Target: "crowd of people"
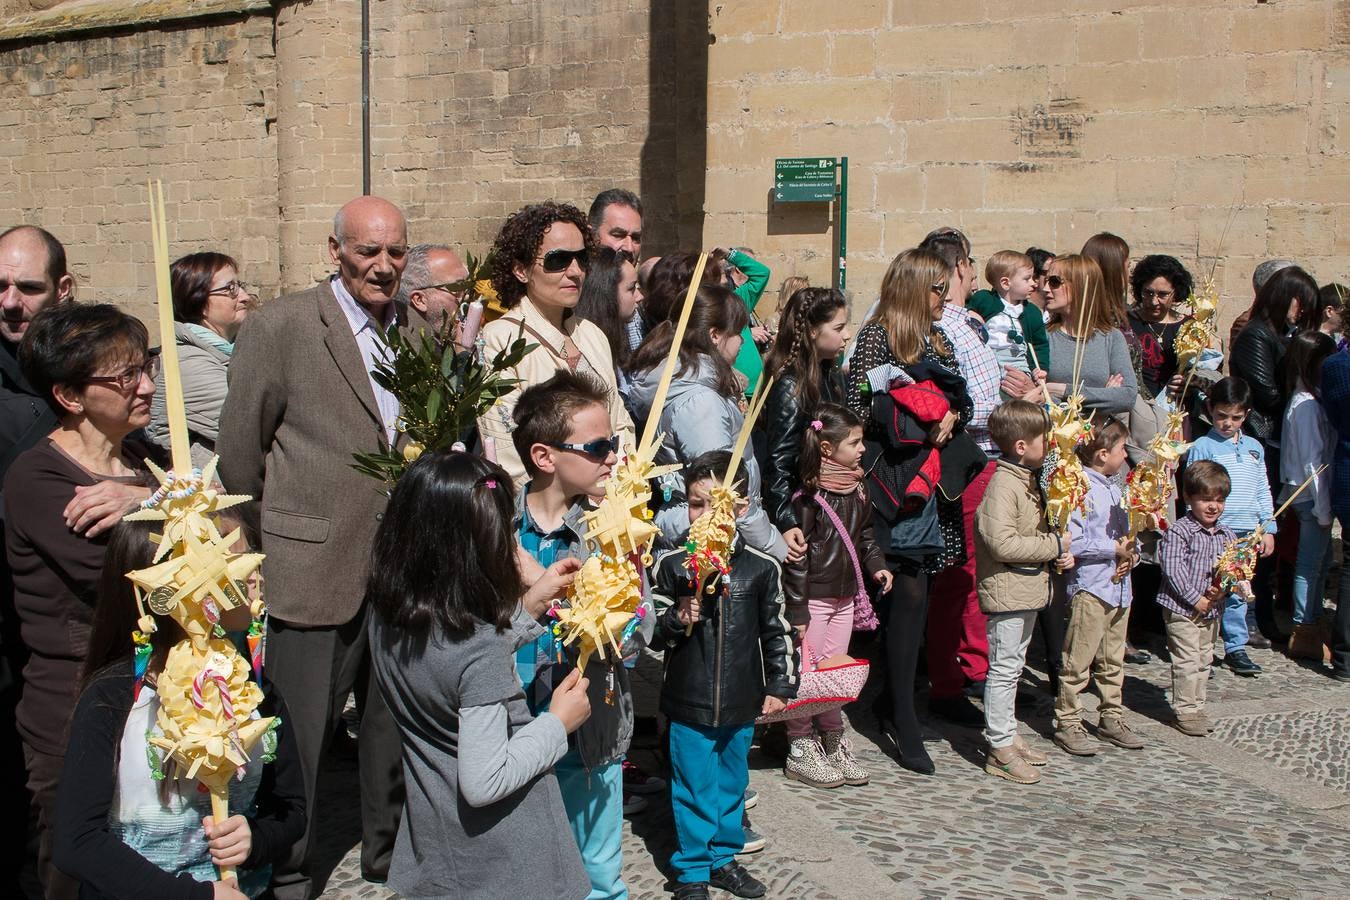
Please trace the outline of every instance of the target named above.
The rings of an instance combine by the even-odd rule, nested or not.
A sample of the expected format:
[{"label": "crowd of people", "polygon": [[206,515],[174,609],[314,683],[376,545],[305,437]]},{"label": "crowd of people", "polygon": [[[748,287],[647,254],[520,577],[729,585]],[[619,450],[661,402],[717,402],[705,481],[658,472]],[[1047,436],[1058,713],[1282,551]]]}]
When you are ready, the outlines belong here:
[{"label": "crowd of people", "polygon": [[[631,191],[608,189],[584,212],[568,203],[531,203],[505,220],[492,247],[494,313],[476,336],[466,326],[468,267],[450,245],[410,243],[403,211],[379,197],[357,197],[337,211],[327,249],[336,273],[310,288],[258,305],[234,257],[208,249],[172,263],[175,335],[194,464],[218,455],[222,487],[253,499],[237,509],[244,542],[266,554],[266,710],[282,716],[275,759],[248,765],[222,822],[190,781],[165,776],[144,746],[158,707],[153,690],[132,694],[134,603],[124,572],[149,564],[148,527],[120,520],[149,496],[167,456],[168,418],[158,352],[141,322],[110,304],[78,301],[61,242],[29,224],[0,233],[0,450],[5,539],[3,633],[6,808],[27,809],[44,896],[313,896],[315,849],[327,823],[314,817],[320,763],[335,741],[350,742],[343,708],[356,697],[363,877],[410,896],[623,897],[622,820],[669,788],[678,849],[667,865],[676,898],[765,895],[742,861],[766,842],[750,825],[747,757],[760,719],[782,719],[783,776],[816,791],[868,783],[839,709],[791,716],[803,672],[866,645],[878,687],[870,708],[883,749],[905,770],[933,776],[920,712],[985,732],[985,773],[1028,785],[1049,760],[1020,734],[1014,704],[1034,632],[1042,635],[1057,747],[1074,756],[1144,748],[1123,692],[1125,666],[1168,655],[1175,728],[1204,738],[1206,686],[1215,666],[1258,678],[1248,647],[1282,646],[1312,671],[1350,684],[1350,587],[1327,609],[1333,521],[1350,524],[1350,358],[1341,332],[1348,291],[1280,258],[1254,269],[1252,303],[1228,337],[1181,364],[1176,347],[1198,280],[1172,255],[1133,256],[1122,237],[1098,233],[1079,250],[999,250],[978,270],[965,234],[940,228],[891,261],[872,305],[855,323],[847,296],[796,276],[783,280],[775,312],[760,305],[773,274],[748,248],[716,248],[700,271],[698,252],[643,256],[643,204]],[[582,671],[549,619],[587,554],[583,519],[646,424],[663,435],[651,512],[661,534],[621,662],[593,659]],[[478,419],[467,449],[417,457],[389,495],[351,465],[354,454],[403,448],[399,398],[372,374],[391,330],[490,359],[524,335],[530,349],[507,373],[515,385]],[[1174,408],[1188,413],[1171,527],[1135,536],[1121,498],[1125,479]],[[1052,405],[1077,395],[1091,424],[1077,448],[1089,493],[1062,533],[1048,523],[1041,479]],[[730,566],[697,598],[687,570],[689,532],[725,482],[740,493]],[[1260,529],[1264,534],[1250,590],[1228,590],[1215,567],[1226,546]],[[661,715],[668,772],[645,771],[627,758],[637,717]],[[638,708],[629,669],[662,665],[659,709]],[[751,400],[768,383],[750,452],[729,472]],[[5,877],[17,880],[27,848],[9,841]],[[1081,694],[1095,683],[1099,723],[1086,728]],[[167,642],[149,658],[147,685],[163,667]],[[674,377],[658,408],[662,370],[674,353]],[[692,298],[683,339],[673,346],[687,292]],[[238,866],[238,880],[215,881],[216,866]],[[1284,516],[1273,512],[1308,481]]]}]

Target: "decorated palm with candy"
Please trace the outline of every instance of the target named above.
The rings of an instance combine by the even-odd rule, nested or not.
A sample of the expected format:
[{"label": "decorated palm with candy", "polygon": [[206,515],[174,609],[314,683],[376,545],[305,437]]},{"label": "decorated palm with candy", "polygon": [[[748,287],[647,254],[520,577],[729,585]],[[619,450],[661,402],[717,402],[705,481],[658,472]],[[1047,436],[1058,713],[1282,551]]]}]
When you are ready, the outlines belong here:
[{"label": "decorated palm with candy", "polygon": [[1129,516],[1129,536],[1133,538],[1143,531],[1164,531],[1168,526],[1167,515],[1175,490],[1175,474],[1180,456],[1189,445],[1183,440],[1184,411],[1175,410],[1169,413],[1166,428],[1155,435],[1148,445],[1149,458],[1133,469],[1127,477],[1124,504]]},{"label": "decorated palm with candy", "polygon": [[1042,467],[1041,484],[1046,500],[1047,522],[1061,534],[1066,533],[1073,510],[1084,510],[1089,487],[1088,480],[1075,450],[1077,446],[1091,437],[1091,424],[1083,418],[1082,408],[1083,398],[1078,394],[1070,394],[1062,404],[1049,404],[1050,427],[1046,457]]}]

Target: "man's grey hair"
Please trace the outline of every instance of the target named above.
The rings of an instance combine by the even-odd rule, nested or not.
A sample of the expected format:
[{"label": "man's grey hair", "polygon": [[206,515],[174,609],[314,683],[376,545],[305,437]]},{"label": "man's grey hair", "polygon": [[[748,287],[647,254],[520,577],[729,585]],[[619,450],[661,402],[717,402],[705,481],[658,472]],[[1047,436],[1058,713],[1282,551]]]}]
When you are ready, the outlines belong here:
[{"label": "man's grey hair", "polygon": [[1277,271],[1297,265],[1295,261],[1283,258],[1277,258],[1264,261],[1255,268],[1252,278],[1253,291],[1258,294],[1264,285]]},{"label": "man's grey hair", "polygon": [[593,201],[589,209],[588,218],[593,231],[598,231],[603,222],[606,209],[612,205],[626,206],[633,209],[639,216],[643,216],[643,208],[639,197],[634,193],[628,190],[620,188],[613,188],[600,192]]},{"label": "man's grey hair", "polygon": [[433,252],[439,251],[454,252],[451,247],[441,244],[418,244],[409,248],[406,257],[406,265],[400,281],[397,300],[404,303],[408,302],[410,292],[426,288],[431,277],[429,257]]}]

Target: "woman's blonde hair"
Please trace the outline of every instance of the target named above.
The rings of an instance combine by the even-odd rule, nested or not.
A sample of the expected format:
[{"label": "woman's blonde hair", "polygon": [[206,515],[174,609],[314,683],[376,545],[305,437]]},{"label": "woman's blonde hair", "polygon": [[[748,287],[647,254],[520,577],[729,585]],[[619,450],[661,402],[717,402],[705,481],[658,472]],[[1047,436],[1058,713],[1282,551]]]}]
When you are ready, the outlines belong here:
[{"label": "woman's blonde hair", "polygon": [[882,280],[878,307],[871,320],[880,324],[886,333],[892,354],[902,363],[910,364],[918,361],[926,342],[931,342],[939,352],[948,352],[940,331],[934,330],[929,297],[934,285],[948,283],[952,271],[939,255],[925,250],[911,249],[903,252],[892,261]]},{"label": "woman's blonde hair", "polygon": [[1072,307],[1066,318],[1061,318],[1061,314],[1055,313],[1046,327],[1050,330],[1060,330],[1067,324],[1076,330],[1083,315],[1083,333],[1076,336],[1083,339],[1098,333],[1108,333],[1117,327],[1113,305],[1105,294],[1102,270],[1092,258],[1076,254],[1057,256],[1048,263],[1065,282],[1070,291]]}]

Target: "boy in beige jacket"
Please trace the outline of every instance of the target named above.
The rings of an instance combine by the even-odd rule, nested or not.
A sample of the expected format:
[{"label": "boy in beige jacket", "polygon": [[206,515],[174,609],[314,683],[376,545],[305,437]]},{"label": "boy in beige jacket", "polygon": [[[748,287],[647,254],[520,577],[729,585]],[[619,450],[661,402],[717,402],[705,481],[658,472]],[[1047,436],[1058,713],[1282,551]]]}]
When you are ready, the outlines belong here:
[{"label": "boy in beige jacket", "polygon": [[1031,402],[1015,400],[996,408],[989,418],[989,434],[1003,454],[975,515],[975,538],[977,590],[982,611],[988,616],[989,667],[984,696],[988,752],[985,772],[1022,784],[1036,783],[1041,776],[1035,767],[1047,764],[1046,755],[1031,748],[1018,733],[1014,708],[1017,684],[1023,669],[1037,611],[1048,604],[1052,585],[1047,564],[1054,562],[1062,571],[1073,566],[1069,537],[1054,534],[1048,526],[1039,487],[1039,468],[1044,461],[1049,420],[1046,410]]}]

